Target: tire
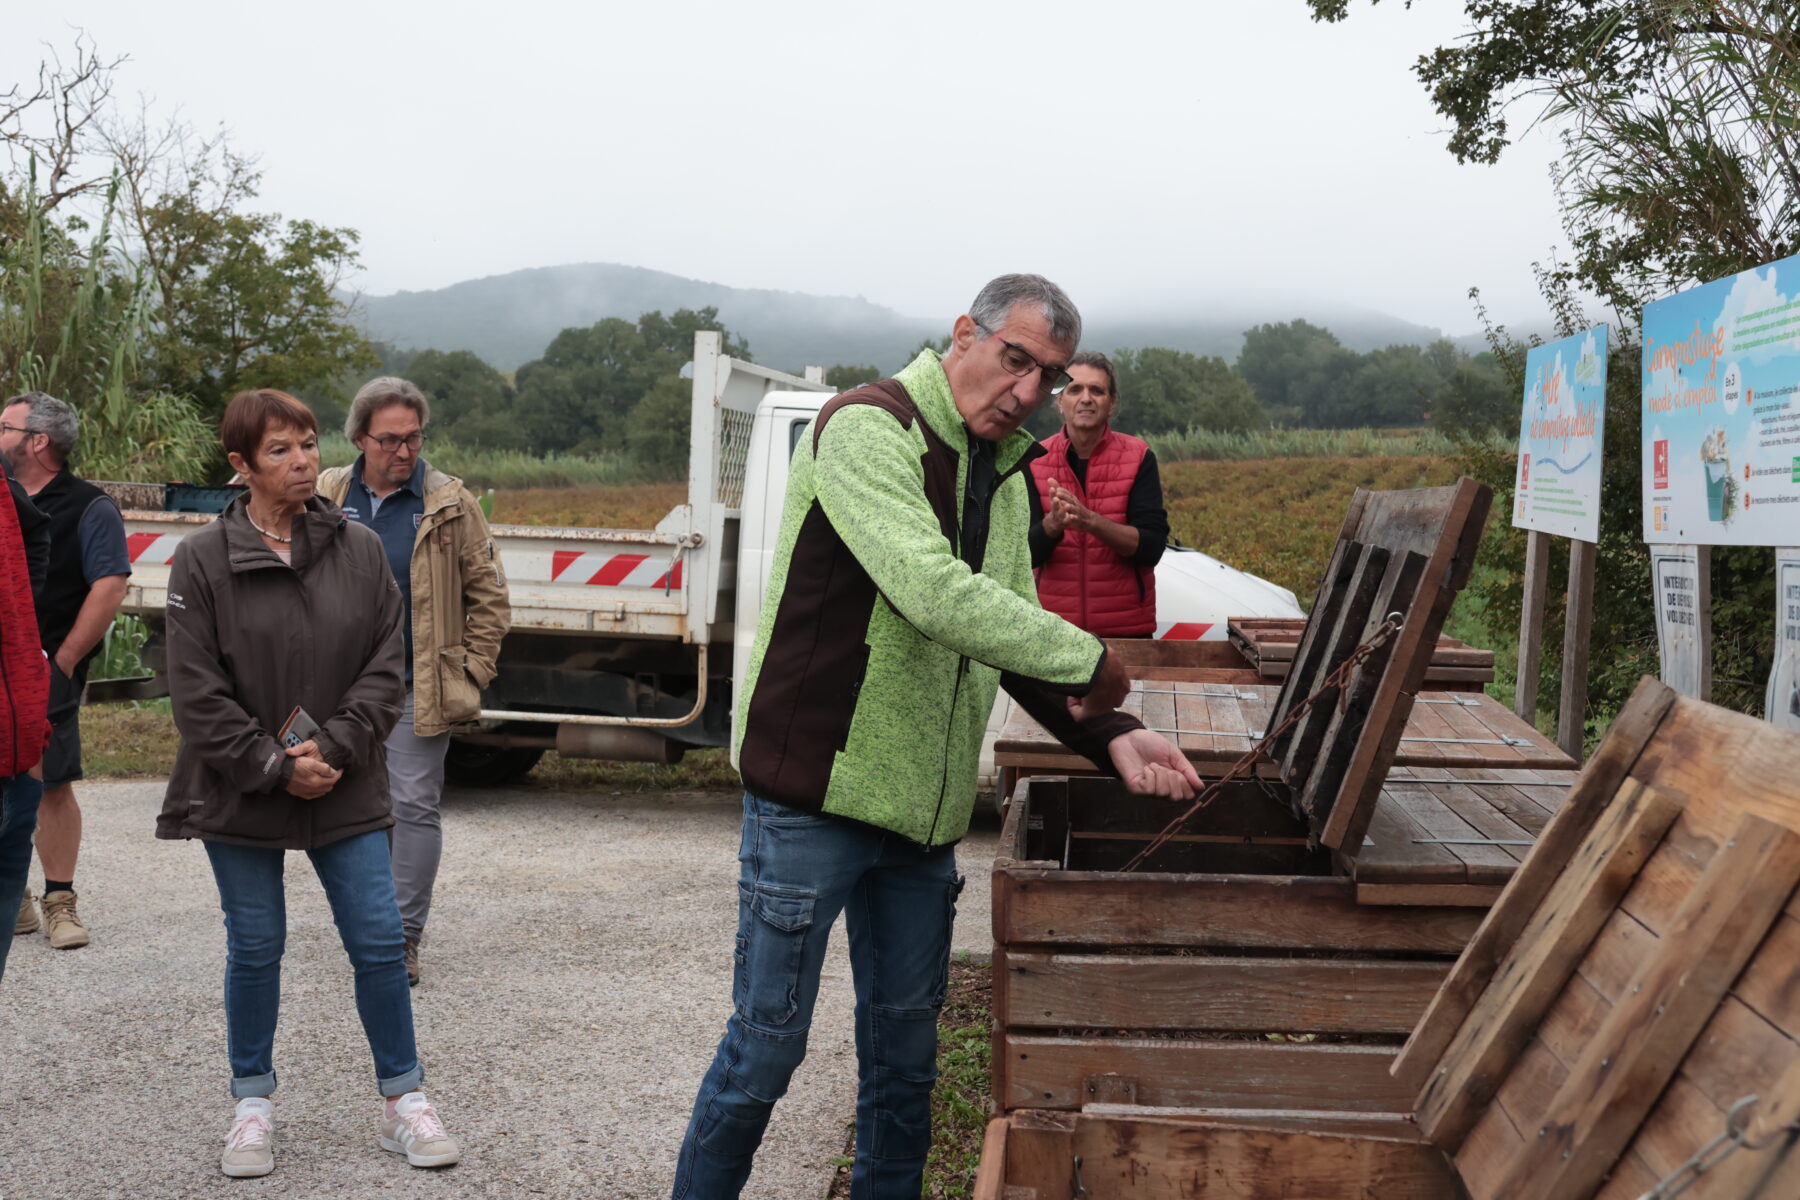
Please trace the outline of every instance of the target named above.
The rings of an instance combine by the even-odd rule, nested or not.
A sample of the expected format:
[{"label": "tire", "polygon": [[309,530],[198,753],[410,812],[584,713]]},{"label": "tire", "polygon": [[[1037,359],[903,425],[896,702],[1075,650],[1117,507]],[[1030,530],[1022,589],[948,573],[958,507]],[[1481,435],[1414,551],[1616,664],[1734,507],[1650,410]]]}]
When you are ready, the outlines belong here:
[{"label": "tire", "polygon": [[446,754],[446,779],[450,784],[467,787],[498,787],[524,776],[535,766],[545,752],[540,748],[505,748],[467,743],[453,738]]}]

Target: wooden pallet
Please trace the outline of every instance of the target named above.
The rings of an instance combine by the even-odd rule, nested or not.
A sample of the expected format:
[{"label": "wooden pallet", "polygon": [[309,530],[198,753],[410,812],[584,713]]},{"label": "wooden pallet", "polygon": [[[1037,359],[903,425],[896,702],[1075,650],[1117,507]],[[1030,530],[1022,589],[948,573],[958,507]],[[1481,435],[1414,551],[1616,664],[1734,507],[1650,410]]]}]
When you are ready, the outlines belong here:
[{"label": "wooden pallet", "polygon": [[1723,1132],[1727,1113],[1748,1098],[1750,1148],[1721,1159],[1682,1194],[1694,1200],[1787,1200],[1800,1195],[1800,1139],[1783,1132],[1800,1118],[1800,769],[1800,736],[1684,697],[1646,679],[1438,990],[1393,1065],[1392,1080],[1411,1094],[1416,1123],[1355,1112],[1255,1112],[1201,1100],[1178,1111],[1097,1074],[1093,1102],[1078,1113],[1019,1113],[990,1129],[977,1200],[1115,1200],[1405,1197],[1420,1200],[1635,1200]]},{"label": "wooden pallet", "polygon": [[[1290,669],[1305,629],[1305,620],[1300,618],[1231,618],[1228,623],[1228,640],[1249,667],[1263,680],[1283,680]],[[1424,679],[1425,684],[1445,690],[1478,691],[1495,679],[1493,652],[1472,647],[1455,638],[1440,634]]]}]

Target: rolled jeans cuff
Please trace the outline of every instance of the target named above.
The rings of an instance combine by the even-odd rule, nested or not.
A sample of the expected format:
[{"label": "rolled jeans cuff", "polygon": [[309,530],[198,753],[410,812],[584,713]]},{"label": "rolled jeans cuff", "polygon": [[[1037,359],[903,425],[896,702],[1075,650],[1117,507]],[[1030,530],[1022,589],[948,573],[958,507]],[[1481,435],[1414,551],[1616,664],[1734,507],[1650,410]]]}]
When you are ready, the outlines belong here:
[{"label": "rolled jeans cuff", "polygon": [[254,1076],[233,1077],[230,1087],[231,1095],[237,1099],[253,1097],[267,1097],[275,1091],[277,1086],[277,1074],[273,1071]]},{"label": "rolled jeans cuff", "polygon": [[419,1089],[425,1080],[422,1065],[415,1065],[412,1069],[399,1075],[388,1078],[378,1079],[378,1089],[383,1097],[394,1098]]}]

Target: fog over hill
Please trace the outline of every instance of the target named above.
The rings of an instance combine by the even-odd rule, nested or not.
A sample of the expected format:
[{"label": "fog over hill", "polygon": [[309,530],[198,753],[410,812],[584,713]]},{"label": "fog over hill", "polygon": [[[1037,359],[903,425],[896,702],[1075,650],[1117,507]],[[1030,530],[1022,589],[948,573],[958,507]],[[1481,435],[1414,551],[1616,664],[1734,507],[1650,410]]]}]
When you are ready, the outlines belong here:
[{"label": "fog over hill", "polygon": [[[716,306],[724,326],[747,339],[756,362],[796,372],[805,364],[871,364],[888,371],[897,369],[922,339],[945,335],[955,314],[934,318],[909,317],[865,299],[734,287],[621,264],[589,263],[523,270],[455,284],[438,290],[360,297],[357,310],[369,336],[408,349],[470,349],[495,367],[509,371],[538,356],[562,328],[589,325],[609,316],[633,320],[646,311]],[[1145,318],[1098,309],[1087,309],[1084,347],[1106,349],[1157,345],[1234,360],[1246,327],[1301,317],[1331,329],[1347,347],[1360,351],[1391,344],[1424,344],[1441,336],[1440,331],[1374,312],[1356,312],[1300,301],[1285,306],[1264,301],[1236,314],[1166,312]]]}]

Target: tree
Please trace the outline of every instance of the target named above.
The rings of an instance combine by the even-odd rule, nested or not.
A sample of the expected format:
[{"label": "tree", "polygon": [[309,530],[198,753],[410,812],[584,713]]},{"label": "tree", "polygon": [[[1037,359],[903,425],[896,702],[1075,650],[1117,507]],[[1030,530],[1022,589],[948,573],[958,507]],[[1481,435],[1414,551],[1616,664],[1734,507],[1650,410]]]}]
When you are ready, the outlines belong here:
[{"label": "tree", "polygon": [[[1484,0],[1467,4],[1473,35],[1421,57],[1416,69],[1441,113],[1454,122],[1448,149],[1462,161],[1495,162],[1511,142],[1508,111],[1520,98],[1535,98],[1565,133],[1556,184],[1574,257],[1535,267],[1540,289],[1562,335],[1588,326],[1577,288],[1598,295],[1614,309],[1615,338],[1610,351],[1597,575],[1604,579],[1645,581],[1649,568],[1642,538],[1639,351],[1641,306],[1652,298],[1793,254],[1800,238],[1800,41],[1795,10],[1787,3],[1692,2],[1643,4],[1630,0]],[[1768,549],[1719,546],[1712,555],[1715,696],[1721,703],[1755,713],[1772,658],[1773,573]],[[1641,672],[1656,665],[1654,618],[1641,585],[1596,591],[1590,671],[1590,730],[1604,727]],[[1505,521],[1491,523],[1484,557],[1503,570],[1478,573],[1473,587],[1496,639],[1517,628],[1524,538]],[[1496,487],[1498,512],[1509,511],[1514,455],[1471,447],[1470,470]],[[1522,393],[1523,346],[1491,324],[1489,338],[1517,396]],[[1319,20],[1344,20],[1350,0],[1307,0]],[[1556,620],[1551,619],[1544,665],[1546,683],[1558,672]]]},{"label": "tree", "polygon": [[1235,367],[1237,374],[1248,383],[1272,419],[1318,427],[1340,426],[1349,423],[1338,419],[1334,409],[1344,377],[1353,369],[1357,356],[1343,347],[1331,331],[1298,319],[1289,322],[1265,324],[1247,330]]},{"label": "tree", "polygon": [[608,317],[587,328],[566,328],[553,339],[542,357],[518,368],[512,413],[529,449],[536,453],[555,451],[591,453],[618,448],[632,439],[625,419],[660,380],[676,378],[692,357],[695,332],[719,329],[725,354],[748,361],[748,343],[722,329],[713,306],[697,310],[680,309],[666,318],[659,310],[643,314],[636,323]]},{"label": "tree", "polygon": [[1120,426],[1140,436],[1196,428],[1230,431],[1245,431],[1267,427],[1268,421],[1251,387],[1218,356],[1203,357],[1158,346],[1133,350],[1120,349],[1111,356],[1118,378]]},{"label": "tree", "polygon": [[1370,428],[1415,426],[1423,424],[1445,379],[1421,347],[1410,345],[1392,345],[1361,354],[1340,381],[1336,404],[1330,414],[1330,424],[1340,427]]},{"label": "tree", "polygon": [[626,425],[626,445],[638,466],[663,477],[677,478],[684,475],[689,462],[689,443],[691,424],[692,384],[676,376],[666,376],[658,380],[630,412]]},{"label": "tree", "polygon": [[825,380],[827,384],[841,392],[884,378],[884,374],[879,368],[872,365],[851,365],[839,364],[831,367],[826,371]]},{"label": "tree", "polygon": [[504,414],[513,402],[513,389],[502,373],[468,350],[442,351],[428,348],[413,355],[406,368],[405,377],[418,386],[431,402],[432,434],[468,445],[487,444],[462,434],[463,423],[483,414]]}]

